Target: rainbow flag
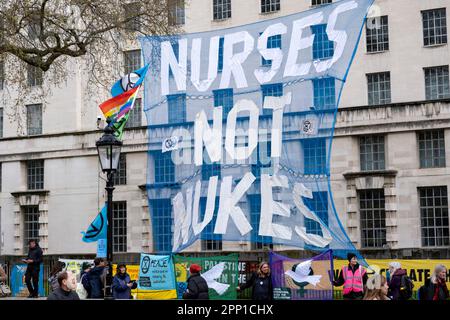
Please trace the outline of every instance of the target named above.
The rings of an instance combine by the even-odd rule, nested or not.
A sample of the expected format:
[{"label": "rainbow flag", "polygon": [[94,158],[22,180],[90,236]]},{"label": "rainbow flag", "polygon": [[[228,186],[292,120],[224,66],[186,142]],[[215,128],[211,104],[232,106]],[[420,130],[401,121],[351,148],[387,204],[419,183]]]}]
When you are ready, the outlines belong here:
[{"label": "rainbow flag", "polygon": [[109,118],[114,122],[119,120],[132,109],[138,90],[140,86],[135,86],[137,87],[131,89],[127,91],[104,102],[99,106],[105,117],[105,118]]}]

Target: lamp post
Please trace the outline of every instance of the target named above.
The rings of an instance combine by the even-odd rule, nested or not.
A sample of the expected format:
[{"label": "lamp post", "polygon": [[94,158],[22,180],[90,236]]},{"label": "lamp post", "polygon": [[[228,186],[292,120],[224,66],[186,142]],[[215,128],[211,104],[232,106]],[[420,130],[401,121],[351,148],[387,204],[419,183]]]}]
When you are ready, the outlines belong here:
[{"label": "lamp post", "polygon": [[107,180],[105,189],[107,192],[107,247],[108,273],[106,279],[106,286],[105,299],[112,299],[112,293],[111,289],[112,283],[112,263],[113,259],[112,240],[112,202],[114,186],[114,180],[113,182],[114,175],[118,167],[119,159],[122,145],[122,141],[118,140],[113,133],[113,129],[109,126],[110,120],[108,119],[108,125],[105,127],[103,136],[96,142],[97,149],[101,166],[103,172],[107,174]]}]

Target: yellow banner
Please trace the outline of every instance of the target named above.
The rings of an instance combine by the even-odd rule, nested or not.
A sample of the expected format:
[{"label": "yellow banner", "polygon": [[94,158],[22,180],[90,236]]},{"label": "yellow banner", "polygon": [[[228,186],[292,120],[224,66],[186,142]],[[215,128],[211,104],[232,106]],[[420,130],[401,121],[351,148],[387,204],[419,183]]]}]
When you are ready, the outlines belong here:
[{"label": "yellow banner", "polygon": [[[386,271],[389,270],[388,266],[390,262],[396,261],[401,264],[401,268],[406,270],[409,277],[414,284],[414,291],[418,290],[423,285],[425,280],[431,277],[435,266],[438,264],[443,264],[449,271],[450,265],[450,260],[410,260],[402,259],[404,260],[390,259],[366,259],[371,269],[380,274],[386,276]],[[349,265],[347,260],[333,260],[334,270],[334,274],[335,280],[339,275],[343,266]],[[450,273],[447,271],[447,285],[450,290]],[[342,290],[342,286],[334,288],[337,290]],[[369,276],[371,276],[371,272],[369,269]]]},{"label": "yellow banner", "polygon": [[[134,299],[143,300],[161,300],[176,299],[177,295],[176,290],[143,290],[135,289],[131,291],[131,293]],[[130,276],[130,279],[133,280],[138,281],[139,277],[139,265],[127,265],[127,272]],[[113,274],[116,274],[117,265],[113,263]]]}]

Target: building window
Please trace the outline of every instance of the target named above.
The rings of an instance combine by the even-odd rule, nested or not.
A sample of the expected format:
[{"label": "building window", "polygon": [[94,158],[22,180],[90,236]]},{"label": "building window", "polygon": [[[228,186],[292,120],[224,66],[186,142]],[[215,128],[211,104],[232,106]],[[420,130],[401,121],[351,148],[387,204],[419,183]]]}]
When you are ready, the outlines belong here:
[{"label": "building window", "polygon": [[449,77],[449,66],[440,66],[436,67],[424,68],[425,77],[426,95],[426,99],[428,100],[445,99],[450,98]]},{"label": "building window", "polygon": [[43,76],[42,69],[35,67],[31,65],[28,65],[27,68],[27,74],[28,86],[32,87],[37,86],[41,86],[43,82]]},{"label": "building window", "polygon": [[28,244],[29,240],[39,240],[39,219],[40,215],[39,210],[39,206],[22,206],[23,217],[24,225],[24,244],[25,252],[29,251],[28,250]]},{"label": "building window", "polygon": [[360,157],[361,171],[385,170],[385,143],[384,136],[375,135],[373,136],[366,136],[360,137],[359,141],[360,149]]},{"label": "building window", "polygon": [[[281,35],[275,35],[267,38],[267,48],[269,49],[276,48],[280,48],[281,50],[282,44]],[[272,64],[272,60],[265,60],[262,56],[262,66],[271,66]]]},{"label": "building window", "polygon": [[5,78],[4,61],[0,61],[0,90],[3,90],[4,86]]},{"label": "building window", "polygon": [[182,123],[186,122],[186,94],[178,94],[174,95],[169,95],[167,96],[168,106],[168,123]]},{"label": "building window", "polygon": [[213,91],[214,97],[214,107],[222,106],[222,118],[225,119],[227,118],[228,114],[233,107],[234,106],[233,97],[233,89],[224,89],[220,90],[215,90]]},{"label": "building window", "polygon": [[367,248],[382,248],[386,243],[386,230],[385,207],[385,198],[383,189],[375,189],[373,190],[363,190],[359,191],[360,203],[361,238],[362,247]]},{"label": "building window", "polygon": [[166,152],[164,153],[158,152],[153,153],[154,157],[155,182],[156,183],[171,183],[175,181],[175,167],[172,161],[171,156],[171,152]]},{"label": "building window", "polygon": [[213,19],[216,20],[221,20],[229,18],[231,18],[231,0],[213,0]]},{"label": "building window", "polygon": [[438,45],[447,43],[447,32],[446,15],[446,11],[445,7],[440,9],[437,9],[422,11],[423,25],[424,46]]},{"label": "building window", "polygon": [[312,6],[314,6],[326,4],[332,3],[332,0],[312,0]]},{"label": "building window", "polygon": [[128,74],[132,72],[141,68],[141,50],[129,50],[131,51],[126,51],[122,54],[124,54],[124,74]]},{"label": "building window", "polygon": [[391,91],[390,76],[390,72],[383,72],[379,73],[367,74],[368,90],[368,99],[369,105],[378,105],[387,104],[391,103]]},{"label": "building window", "polygon": [[31,105],[27,105],[27,134],[30,135],[37,135],[42,134],[42,105],[40,104],[35,104]]},{"label": "building window", "polygon": [[312,32],[315,36],[314,35],[313,50],[313,59],[315,60],[319,59],[322,60],[331,58],[334,54],[334,42],[329,40],[326,31],[326,24],[311,26]]},{"label": "building window", "polygon": [[44,189],[44,160],[30,160],[28,161],[27,162],[27,182],[28,190],[40,190]]},{"label": "building window", "polygon": [[119,159],[118,167],[117,170],[114,175],[114,184],[117,185],[124,185],[127,183],[126,176],[126,154],[120,154]]},{"label": "building window", "polygon": [[280,10],[280,0],[261,0],[261,13],[268,13],[278,11]]},{"label": "building window", "polygon": [[261,205],[261,197],[258,193],[257,195],[248,195],[249,200],[250,210],[250,220],[252,229],[251,232],[251,250],[256,250],[273,249],[272,237],[264,236],[260,236],[258,233],[260,228],[259,223],[260,225]]},{"label": "building window", "polygon": [[221,178],[221,166],[220,162],[216,162],[212,163],[206,150],[206,149],[203,150],[204,158],[203,164],[201,169],[202,171],[202,181],[208,181],[210,177],[214,176],[218,176],[219,181]]},{"label": "building window", "polygon": [[335,90],[335,79],[330,77],[331,78],[313,79],[314,97],[314,108],[321,110],[327,109],[331,109],[335,108],[336,104],[336,98],[335,100],[336,95]]},{"label": "building window", "polygon": [[4,137],[3,136],[3,108],[0,108],[0,138]]},{"label": "building window", "polygon": [[142,99],[140,98],[136,98],[133,108],[129,112],[129,117],[127,121],[127,127],[131,128],[132,127],[138,127],[142,125]]},{"label": "building window", "polygon": [[[140,10],[141,7],[139,2],[135,2],[133,3],[129,3],[124,6],[125,16],[126,19],[130,19],[130,20],[126,22],[125,27],[127,30],[132,31],[137,31],[141,30],[141,20],[139,16]],[[129,73],[128,71],[126,74]]]},{"label": "building window", "polygon": [[[264,101],[267,96],[275,97],[279,97],[283,96],[283,84],[281,83],[277,83],[275,84],[262,85],[261,87],[262,95],[262,106],[264,106]],[[272,109],[263,108],[263,115],[272,115]]]},{"label": "building window", "polygon": [[252,163],[251,170],[253,175],[258,178],[263,174],[273,174],[273,171],[271,157],[271,141],[260,141],[257,146],[256,150],[252,154]]},{"label": "building window", "polygon": [[220,37],[219,41],[218,56],[218,72],[222,72],[223,70],[223,61],[224,43],[224,37]]},{"label": "building window", "polygon": [[113,202],[113,219],[112,223],[113,233],[112,231],[113,239],[113,253],[126,252],[127,250],[127,205],[126,201],[121,201],[119,202]]},{"label": "building window", "polygon": [[[213,218],[209,224],[205,226],[201,234],[201,247],[202,251],[211,251],[222,250],[222,234],[214,234],[214,230],[216,222],[219,205],[219,197],[216,197],[215,201],[215,205],[214,209]],[[203,220],[205,215],[207,199],[205,196],[200,199],[200,219]]]},{"label": "building window", "polygon": [[418,132],[419,152],[420,164],[420,168],[437,168],[446,166],[445,151],[445,145],[444,130],[434,130],[430,131]]},{"label": "building window", "polygon": [[152,209],[153,214],[152,218],[153,234],[154,252],[170,253],[172,250],[172,227],[173,219],[171,214],[172,210],[171,199],[158,199],[152,200],[150,202]]},{"label": "building window", "polygon": [[2,190],[2,163],[0,163],[0,193]]},{"label": "building window", "polygon": [[310,175],[313,174],[326,174],[326,138],[319,138],[317,139],[305,139],[301,141],[304,157],[304,174]]},{"label": "building window", "polygon": [[366,23],[366,36],[367,52],[373,53],[374,52],[381,52],[389,50],[389,35],[388,20],[388,16],[381,16],[379,17],[367,18]]},{"label": "building window", "polygon": [[168,15],[168,19],[169,25],[181,25],[185,24],[185,5],[184,0],[169,0],[168,3],[169,12]]},{"label": "building window", "polygon": [[420,200],[421,223],[422,239],[422,246],[446,246],[450,245],[449,234],[448,197],[447,186],[440,186],[436,187],[424,187],[418,188]]},{"label": "building window", "polygon": [[[312,211],[321,219],[324,224],[328,226],[328,193],[325,191],[321,192],[313,192],[313,199],[308,198],[304,198],[304,202],[307,207]],[[305,217],[304,223],[307,233],[315,234],[318,235],[323,236],[321,228],[320,223],[314,220]]]}]

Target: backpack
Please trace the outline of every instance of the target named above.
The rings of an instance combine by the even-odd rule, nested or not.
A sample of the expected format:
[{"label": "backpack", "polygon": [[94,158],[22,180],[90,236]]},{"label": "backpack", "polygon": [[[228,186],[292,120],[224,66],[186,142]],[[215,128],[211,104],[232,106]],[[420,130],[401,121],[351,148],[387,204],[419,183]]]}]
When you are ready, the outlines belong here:
[{"label": "backpack", "polygon": [[405,275],[404,274],[401,278],[400,295],[400,296],[403,300],[407,300],[411,298],[412,297],[414,285],[409,277]]}]

